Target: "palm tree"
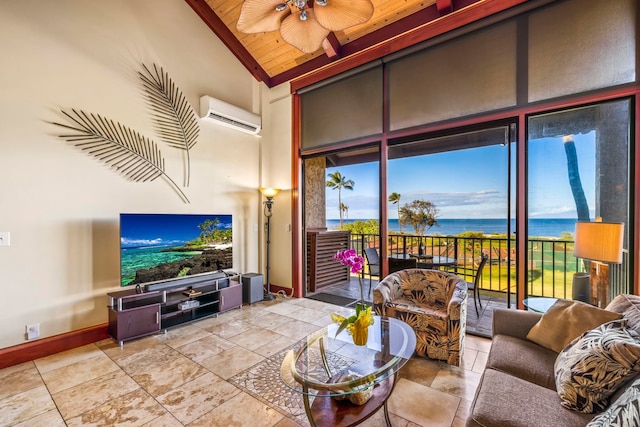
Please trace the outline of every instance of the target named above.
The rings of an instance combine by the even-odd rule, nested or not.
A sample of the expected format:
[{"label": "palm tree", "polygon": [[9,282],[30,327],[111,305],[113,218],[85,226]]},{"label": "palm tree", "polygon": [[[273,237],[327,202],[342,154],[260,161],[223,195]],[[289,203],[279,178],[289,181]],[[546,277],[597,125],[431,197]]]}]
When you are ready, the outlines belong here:
[{"label": "palm tree", "polygon": [[585,196],[578,167],[578,159],[573,135],[568,135],[563,137],[563,143],[567,160],[567,167],[570,186],[576,207],[578,219],[578,221],[589,221],[589,212],[588,203]]},{"label": "palm tree", "polygon": [[[393,204],[397,204],[398,216],[398,220],[400,217],[400,206],[401,194],[396,192],[394,192],[389,195],[388,200],[390,202]],[[402,232],[402,224],[399,220],[399,231]]]},{"label": "palm tree", "polygon": [[354,182],[355,181],[344,178],[338,170],[328,175],[329,179],[326,183],[327,187],[338,190],[338,202],[340,218],[340,229],[342,229],[343,223],[343,214],[341,196],[341,191],[344,187],[344,189],[353,190]]},{"label": "palm tree", "polygon": [[348,219],[348,212],[349,208],[346,204],[342,203],[341,206],[341,211],[343,211],[345,216],[345,219]]}]

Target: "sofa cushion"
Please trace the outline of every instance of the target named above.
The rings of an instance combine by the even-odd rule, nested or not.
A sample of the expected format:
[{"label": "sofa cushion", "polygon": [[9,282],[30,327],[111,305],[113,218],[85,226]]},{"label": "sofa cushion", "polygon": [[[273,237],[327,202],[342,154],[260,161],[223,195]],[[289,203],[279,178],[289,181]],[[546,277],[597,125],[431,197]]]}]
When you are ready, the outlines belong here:
[{"label": "sofa cushion", "polygon": [[640,334],[640,296],[627,294],[623,294],[615,297],[606,308],[606,310],[622,314],[625,319],[627,319],[627,327],[634,330]]},{"label": "sofa cushion", "polygon": [[558,355],[557,353],[553,351],[526,340],[505,335],[494,335],[491,349],[486,366],[509,374],[538,385],[555,391],[554,364]]},{"label": "sofa cushion", "polygon": [[640,425],[640,379],[636,379],[630,386],[626,388],[623,394],[619,398],[612,402],[606,410],[594,418],[586,427],[607,427],[611,426],[624,427],[636,427]]},{"label": "sofa cushion", "polygon": [[561,426],[565,427],[584,426],[592,419],[593,415],[579,413],[565,409],[560,404],[560,400],[556,392],[513,376],[491,369],[486,369],[484,373],[476,394],[466,425],[476,427],[481,426],[520,427],[539,426]]},{"label": "sofa cushion", "polygon": [[606,323],[584,334],[572,342],[559,354],[555,364],[556,387],[564,407],[581,412],[590,413],[602,410],[606,407],[609,397],[626,381],[636,374],[640,367],[640,341],[635,331],[625,328],[626,320],[622,319]]},{"label": "sofa cushion", "polygon": [[533,326],[527,335],[528,339],[542,346],[554,350],[557,354],[563,349],[573,340],[585,332],[594,328],[604,323],[621,318],[622,314],[601,309],[579,301],[575,301],[560,299],[553,304],[541,318],[536,325]]}]

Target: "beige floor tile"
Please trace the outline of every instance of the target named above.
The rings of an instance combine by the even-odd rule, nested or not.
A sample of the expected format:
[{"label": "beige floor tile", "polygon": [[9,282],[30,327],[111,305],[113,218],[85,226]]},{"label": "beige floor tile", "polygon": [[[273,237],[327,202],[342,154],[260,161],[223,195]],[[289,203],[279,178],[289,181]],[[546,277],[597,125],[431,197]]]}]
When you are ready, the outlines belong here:
[{"label": "beige floor tile", "polygon": [[96,356],[89,359],[85,359],[63,367],[42,374],[42,377],[50,393],[54,394],[61,391],[97,378],[111,372],[120,370],[117,364],[100,351]]},{"label": "beige floor tile", "polygon": [[139,389],[114,399],[101,406],[69,420],[67,420],[67,425],[70,427],[80,426],[84,427],[91,426],[139,426],[157,418],[165,414],[166,410],[148,394],[143,390]]},{"label": "beige floor tile", "polygon": [[245,305],[239,310],[233,310],[224,314],[224,317],[227,317],[231,319],[248,320],[260,316],[264,313],[264,308],[258,303],[251,305]]},{"label": "beige floor tile", "polygon": [[130,374],[133,379],[152,396],[156,397],[197,378],[208,373],[207,369],[195,362],[183,356],[179,356],[166,363],[159,365],[153,365],[142,371]]},{"label": "beige floor tile", "polygon": [[146,423],[141,426],[143,427],[181,427],[184,425],[178,421],[173,415],[167,412],[167,413]]},{"label": "beige floor tile", "polygon": [[477,350],[471,349],[466,348],[464,351],[460,367],[464,369],[471,370],[472,370],[473,367],[475,363],[479,353]]},{"label": "beige floor tile", "polygon": [[39,386],[43,386],[44,384],[40,375],[33,362],[28,362],[0,370],[0,401],[8,397],[28,390]]},{"label": "beige floor tile", "polygon": [[458,407],[460,399],[458,398],[411,381],[404,379],[400,379],[388,401],[389,411],[409,421],[423,426],[436,427],[450,427],[454,419],[456,411]]},{"label": "beige floor tile", "polygon": [[263,427],[270,427],[282,419],[283,415],[244,392],[240,392],[232,398],[216,407],[193,422],[189,424],[189,427],[208,427],[216,425],[223,426],[240,426]]},{"label": "beige floor tile", "polygon": [[[18,425],[22,427],[64,425],[62,412],[70,425],[124,425],[176,427],[194,422],[204,425],[219,425],[216,421],[224,419],[229,426],[239,419],[242,425],[255,425],[254,420],[266,420],[268,425],[279,427],[309,426],[304,421],[299,424],[224,381],[292,345],[305,336],[331,323],[330,312],[351,315],[354,310],[313,300],[278,297],[274,302],[261,302],[170,330],[166,335],[158,334],[126,342],[122,348],[112,338],[23,364],[0,370],[0,425]],[[412,358],[400,371],[398,384],[389,402],[393,427],[413,427],[446,425],[450,427],[462,427],[468,415],[472,398],[484,368],[491,343],[489,339],[467,335],[465,353],[461,367],[452,367],[441,362],[419,357]],[[362,425],[366,427],[386,426],[382,409]],[[52,399],[44,384],[51,385],[54,392]],[[251,413],[248,423],[241,417]]]},{"label": "beige floor tile", "polygon": [[465,337],[465,347],[487,353],[489,352],[491,345],[491,340],[487,338],[467,334]]},{"label": "beige floor tile", "polygon": [[311,333],[316,331],[320,328],[318,326],[308,323],[292,319],[292,321],[287,324],[287,328],[282,328],[278,330],[280,334],[299,340],[305,337]]},{"label": "beige floor tile", "polygon": [[460,403],[456,412],[456,417],[459,418],[466,419],[468,415],[470,412],[472,401],[464,399],[461,399]]},{"label": "beige floor tile", "polygon": [[474,396],[482,374],[446,365],[441,369],[438,373],[431,385],[432,388],[448,394],[472,401]]},{"label": "beige floor tile", "polygon": [[279,421],[272,426],[275,427],[306,427],[306,425],[304,425],[297,423],[290,419],[286,417],[284,417]]},{"label": "beige floor tile", "polygon": [[254,350],[267,344],[274,340],[281,338],[283,335],[277,333],[267,329],[253,327],[255,328],[241,333],[229,338],[230,341],[244,348],[254,351]]},{"label": "beige floor tile", "polygon": [[285,304],[281,304],[271,305],[265,308],[265,312],[266,311],[273,313],[284,315],[290,317],[294,314],[302,310],[304,308],[299,306],[291,304]]},{"label": "beige floor tile", "polygon": [[52,396],[63,418],[68,420],[102,405],[111,400],[140,388],[138,384],[121,370],[119,370],[53,394]]},{"label": "beige floor tile", "polygon": [[241,347],[236,347],[225,351],[202,361],[200,364],[208,369],[212,372],[225,380],[264,360],[264,357],[250,351]]},{"label": "beige floor tile", "polygon": [[254,325],[246,321],[242,320],[232,320],[217,324],[215,327],[205,329],[223,338],[228,339],[240,333],[253,329]]},{"label": "beige floor tile", "polygon": [[195,325],[188,325],[174,328],[167,330],[167,332],[163,334],[159,334],[155,336],[159,341],[175,349],[184,345],[204,338],[210,335],[208,332]]},{"label": "beige floor tile", "polygon": [[49,411],[56,409],[53,401],[45,386],[40,386],[11,396],[0,401],[0,425],[4,426],[8,426],[20,423],[41,415]]},{"label": "beige floor tile", "polygon": [[176,350],[163,344],[150,346],[145,347],[138,352],[135,352],[124,357],[117,359],[117,364],[126,372],[130,374],[143,372],[156,366],[162,366],[179,357],[184,357]]},{"label": "beige floor tile", "polygon": [[299,340],[284,336],[280,336],[280,337],[254,350],[254,352],[264,357],[268,357],[279,352],[280,351],[291,346]]},{"label": "beige floor tile", "polygon": [[20,423],[14,425],[13,427],[66,427],[66,424],[58,411],[54,409],[55,410],[50,410],[42,414]]},{"label": "beige floor tile", "polygon": [[209,373],[179,387],[157,398],[160,403],[183,424],[188,424],[199,418],[216,407],[230,399],[236,394],[240,392],[237,388],[213,374]]},{"label": "beige floor tile", "polygon": [[478,373],[482,374],[483,373],[487,363],[488,359],[488,353],[480,352],[479,351],[475,361],[475,362],[471,370]]},{"label": "beige floor tile", "polygon": [[146,350],[152,350],[159,348],[166,348],[166,346],[158,341],[154,336],[148,336],[143,338],[133,340],[125,342],[123,346],[121,346],[114,340],[110,339],[101,341],[97,344],[100,349],[112,359],[118,362],[123,359],[139,354]]},{"label": "beige floor tile", "polygon": [[94,344],[87,345],[34,360],[34,362],[40,373],[45,373],[71,365],[84,360],[93,358],[97,356],[102,356],[102,353],[98,347]]},{"label": "beige floor tile", "polygon": [[194,361],[199,362],[207,358],[226,350],[233,348],[237,344],[213,334],[210,334],[206,337],[176,348],[180,353]]},{"label": "beige floor tile", "polygon": [[287,316],[266,311],[262,311],[259,316],[245,320],[253,326],[272,330],[276,331],[282,328],[286,328],[289,321],[291,321],[291,318]]},{"label": "beige floor tile", "polygon": [[441,362],[419,357],[413,357],[403,366],[399,372],[399,376],[420,384],[427,386],[430,386],[439,371],[443,365]]},{"label": "beige floor tile", "polygon": [[311,323],[322,320],[330,319],[330,313],[325,310],[318,310],[306,308],[302,308],[304,309],[297,311],[289,316],[294,319],[306,322]]}]

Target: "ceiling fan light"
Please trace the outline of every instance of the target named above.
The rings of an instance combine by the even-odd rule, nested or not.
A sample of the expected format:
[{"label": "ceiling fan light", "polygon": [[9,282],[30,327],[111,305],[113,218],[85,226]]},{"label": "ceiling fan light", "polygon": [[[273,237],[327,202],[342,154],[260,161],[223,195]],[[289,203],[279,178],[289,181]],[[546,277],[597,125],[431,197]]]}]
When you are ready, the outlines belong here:
[{"label": "ceiling fan light", "polygon": [[327,0],[315,0],[315,4],[317,4],[319,6],[326,6],[328,2]]},{"label": "ceiling fan light", "polygon": [[288,8],[287,7],[286,3],[280,3],[282,4],[278,4],[275,9],[277,12],[281,12]]},{"label": "ceiling fan light", "polygon": [[301,11],[300,16],[300,20],[302,21],[306,21],[308,19],[308,15],[306,11],[302,10],[304,11]]}]

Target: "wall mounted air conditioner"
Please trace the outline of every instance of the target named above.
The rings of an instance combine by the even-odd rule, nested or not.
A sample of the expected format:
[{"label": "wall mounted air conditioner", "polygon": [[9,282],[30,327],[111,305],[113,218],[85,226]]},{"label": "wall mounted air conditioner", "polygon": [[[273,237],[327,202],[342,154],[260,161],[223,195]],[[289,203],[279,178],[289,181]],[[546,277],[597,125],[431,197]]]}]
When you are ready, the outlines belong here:
[{"label": "wall mounted air conditioner", "polygon": [[235,106],[209,96],[202,96],[200,99],[200,117],[212,120],[221,125],[229,127],[253,135],[257,135],[261,129],[261,118],[260,116]]}]

